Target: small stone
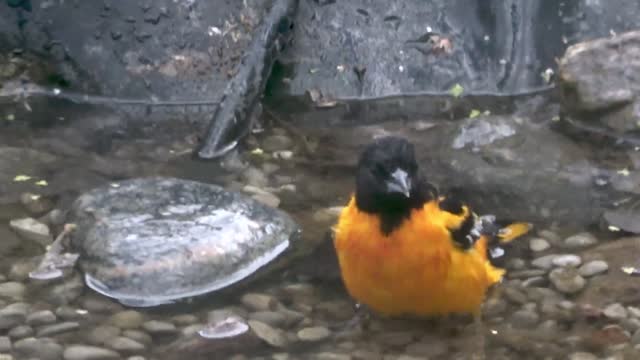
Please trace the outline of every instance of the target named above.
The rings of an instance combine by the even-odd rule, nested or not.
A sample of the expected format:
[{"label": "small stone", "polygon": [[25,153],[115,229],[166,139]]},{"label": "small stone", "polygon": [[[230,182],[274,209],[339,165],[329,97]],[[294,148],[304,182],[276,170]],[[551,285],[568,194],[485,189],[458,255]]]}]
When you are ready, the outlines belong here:
[{"label": "small stone", "polygon": [[52,201],[45,197],[36,194],[28,193],[23,193],[20,197],[20,201],[25,208],[31,215],[38,216],[43,214],[47,212],[53,208],[53,204]]},{"label": "small stone", "polygon": [[188,337],[196,334],[200,332],[202,329],[207,327],[207,325],[203,324],[194,324],[184,327],[181,331],[182,335],[186,337]]},{"label": "small stone", "polygon": [[247,317],[240,313],[237,309],[228,307],[230,308],[219,309],[208,312],[207,321],[209,323],[219,323],[230,317],[233,318],[238,317],[243,318]]},{"label": "small stone", "polygon": [[385,345],[392,347],[396,347],[405,346],[416,340],[414,333],[407,331],[388,331],[375,337],[376,342],[380,344]]},{"label": "small stone", "polygon": [[530,328],[534,326],[538,323],[540,318],[538,314],[533,311],[527,310],[519,310],[514,312],[511,318],[512,325],[516,328],[522,328],[520,329]]},{"label": "small stone", "polygon": [[513,287],[505,287],[504,291],[504,295],[506,299],[513,303],[520,305],[527,303],[528,301],[526,294]]},{"label": "small stone", "polygon": [[0,353],[7,353],[11,351],[12,347],[11,341],[9,337],[4,336],[0,336]]},{"label": "small stone", "polygon": [[114,350],[121,352],[128,353],[132,353],[141,352],[145,350],[145,345],[138,342],[132,339],[125,337],[117,337],[110,340],[107,344],[108,347]]},{"label": "small stone", "polygon": [[81,309],[77,309],[67,306],[61,306],[56,309],[55,314],[60,318],[64,320],[77,320],[88,317],[88,311]]},{"label": "small stone", "polygon": [[607,262],[600,260],[594,260],[586,263],[581,266],[578,271],[581,276],[585,277],[589,277],[604,273],[604,272],[608,271],[608,266]]},{"label": "small stone", "polygon": [[135,329],[141,327],[144,321],[144,318],[142,314],[136,311],[132,310],[126,310],[115,314],[109,319],[109,323],[122,329]]},{"label": "small stone", "polygon": [[326,327],[318,326],[314,327],[310,327],[304,328],[298,331],[297,335],[300,340],[305,341],[314,342],[323,340],[329,337],[331,333]]},{"label": "small stone", "polygon": [[131,356],[126,359],[128,360],[146,360],[143,356],[137,355],[135,356]]},{"label": "small stone", "polygon": [[553,261],[556,256],[559,256],[556,254],[551,254],[543,256],[534,259],[531,263],[534,267],[542,269],[547,270],[551,269],[553,265]]},{"label": "small stone", "polygon": [[32,261],[21,261],[15,263],[12,265],[8,275],[9,279],[19,282],[23,282],[29,278],[29,273],[36,269],[37,265]]},{"label": "small stone", "polygon": [[593,354],[585,352],[574,352],[568,356],[568,360],[598,360],[597,356]]},{"label": "small stone", "polygon": [[323,352],[313,355],[312,358],[314,360],[352,360],[351,356],[347,354],[334,353],[330,352]]},{"label": "small stone", "polygon": [[254,320],[249,320],[248,323],[253,332],[261,339],[270,345],[276,347],[281,348],[286,346],[287,341],[284,335],[281,331],[270,326],[264,323]]},{"label": "small stone", "polygon": [[63,211],[59,209],[52,209],[45,217],[45,221],[47,221],[49,225],[54,226],[59,226],[64,224],[66,220],[66,213]]},{"label": "small stone", "polygon": [[313,285],[306,283],[298,283],[294,284],[290,284],[283,287],[282,290],[287,295],[292,298],[304,298],[313,297],[315,294],[315,289]]},{"label": "small stone", "polygon": [[28,311],[28,305],[24,303],[15,303],[10,305],[9,305],[0,310],[0,330],[4,330],[12,328],[15,326],[23,324],[26,318],[26,315]]},{"label": "small stone", "polygon": [[32,218],[24,218],[20,219],[11,220],[9,226],[20,236],[28,240],[33,241],[43,246],[47,246],[53,242],[53,239],[48,226]]},{"label": "small stone", "polygon": [[143,323],[143,328],[152,335],[162,335],[173,334],[177,332],[177,330],[174,324],[167,322],[160,321],[156,320],[151,320]]},{"label": "small stone", "polygon": [[598,242],[596,238],[592,234],[585,232],[573,235],[569,237],[564,240],[564,246],[568,248],[582,248],[594,245]]},{"label": "small stone", "polygon": [[640,330],[640,320],[636,318],[625,318],[620,321],[620,325],[626,330],[627,330],[632,333],[635,333],[639,328]]},{"label": "small stone", "polygon": [[183,315],[178,315],[171,318],[172,322],[177,325],[182,326],[190,325],[194,324],[198,322],[198,318],[196,316],[189,314],[181,314]]},{"label": "small stone", "polygon": [[326,313],[328,317],[334,320],[338,320],[338,321],[351,319],[354,315],[354,310],[353,306],[348,301],[344,300],[332,300],[330,301],[326,301],[319,303],[315,306],[315,311],[321,313]]},{"label": "small stone", "polygon": [[77,275],[65,280],[62,284],[55,285],[47,295],[46,298],[48,302],[53,304],[60,305],[64,305],[72,303],[76,301],[82,294],[85,288],[85,285],[81,276]]},{"label": "small stone", "polygon": [[631,339],[631,343],[635,345],[636,345],[640,344],[640,330],[636,330]]},{"label": "small stone", "polygon": [[269,311],[260,311],[249,314],[249,319],[256,320],[264,323],[274,327],[283,327],[287,321],[287,316],[281,312]]},{"label": "small stone", "polygon": [[101,360],[120,359],[120,355],[116,352],[112,350],[102,348],[93,346],[81,345],[71,345],[65,350],[63,355],[65,360]]},{"label": "small stone", "polygon": [[565,255],[559,255],[553,258],[552,263],[554,266],[561,267],[572,267],[574,268],[580,266],[582,262],[581,258],[579,256],[572,254],[567,254]]},{"label": "small stone", "polygon": [[484,308],[485,315],[489,318],[494,318],[502,314],[506,311],[507,307],[507,303],[504,299],[494,297],[490,297],[485,303]]},{"label": "small stone", "polygon": [[102,325],[91,329],[87,336],[87,341],[92,344],[99,345],[103,345],[107,342],[116,337],[120,335],[121,331],[120,329],[114,326],[108,325]]},{"label": "small stone", "polygon": [[145,345],[150,345],[152,342],[152,337],[148,334],[142,331],[138,330],[125,330],[122,334],[123,336]]},{"label": "small stone", "polygon": [[76,322],[65,322],[57,324],[44,326],[43,326],[37,330],[36,337],[46,337],[56,335],[63,333],[70,332],[76,330],[80,328],[80,324]]},{"label": "small stone", "polygon": [[551,282],[557,290],[563,293],[568,294],[573,294],[577,293],[583,289],[586,285],[586,281],[583,277],[579,275],[576,269],[570,268],[556,268],[550,272],[549,277]]},{"label": "small stone", "polygon": [[335,223],[342,211],[343,211],[344,207],[340,206],[336,206],[332,207],[322,208],[314,212],[313,217],[313,221],[324,224],[329,223]]},{"label": "small stone", "polygon": [[632,306],[628,306],[627,309],[628,313],[635,318],[640,318],[640,308]]},{"label": "small stone", "polygon": [[24,284],[17,282],[5,282],[0,284],[0,298],[8,299],[13,300],[19,300],[23,299],[26,288]]},{"label": "small stone", "polygon": [[414,356],[421,356],[427,358],[438,358],[442,357],[447,354],[448,350],[448,346],[445,342],[439,341],[436,337],[426,336],[418,342],[413,343],[407,346],[405,349],[406,354]]},{"label": "small stone", "polygon": [[535,276],[537,277],[533,277],[526,279],[522,282],[522,286],[525,288],[540,287],[544,287],[547,283],[547,279],[541,276]]},{"label": "small stone", "polygon": [[261,144],[262,149],[266,152],[272,152],[286,150],[290,148],[293,145],[293,141],[288,136],[282,135],[273,135],[265,137],[262,141]]},{"label": "small stone", "polygon": [[618,303],[614,303],[607,306],[603,309],[603,313],[606,317],[611,319],[614,320],[621,320],[627,317],[628,313],[626,309],[622,304]]},{"label": "small stone", "polygon": [[18,357],[20,359],[28,359],[51,360],[61,360],[63,353],[63,347],[52,340],[47,338],[39,339],[31,337],[17,341],[13,345],[14,352]]},{"label": "small stone", "polygon": [[550,248],[551,246],[547,240],[542,238],[534,238],[530,240],[529,245],[530,250],[534,252],[541,252],[546,250]]},{"label": "small stone", "polygon": [[248,293],[243,295],[241,299],[241,303],[246,307],[251,310],[256,311],[262,311],[275,310],[279,302],[272,296],[266,294],[252,293]]},{"label": "small stone", "polygon": [[242,180],[248,185],[258,188],[262,189],[268,186],[269,182],[267,176],[260,170],[254,167],[249,167],[243,171],[242,176]]},{"label": "small stone", "polygon": [[34,332],[33,328],[29,326],[25,325],[20,325],[15,327],[8,332],[8,334],[11,339],[16,340],[17,340],[33,336]]},{"label": "small stone", "polygon": [[277,208],[279,205],[281,201],[279,197],[271,193],[265,192],[264,192],[252,195],[253,199],[258,201],[263,204],[273,208]]},{"label": "small stone", "polygon": [[56,322],[57,318],[53,312],[49,310],[41,310],[43,311],[38,311],[31,314],[27,316],[26,321],[28,325],[36,327],[39,326],[51,324]]},{"label": "small stone", "polygon": [[119,304],[115,303],[108,299],[100,297],[92,297],[94,296],[83,299],[82,303],[82,307],[90,312],[95,313],[115,313],[122,310],[122,308]]}]

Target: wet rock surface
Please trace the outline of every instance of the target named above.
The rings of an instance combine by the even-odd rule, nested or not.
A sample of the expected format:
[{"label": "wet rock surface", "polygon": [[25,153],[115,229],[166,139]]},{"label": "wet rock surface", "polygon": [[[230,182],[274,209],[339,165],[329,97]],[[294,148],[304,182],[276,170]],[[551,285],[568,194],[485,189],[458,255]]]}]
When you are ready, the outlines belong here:
[{"label": "wet rock surface", "polygon": [[[147,178],[130,180],[94,190],[81,196],[73,205],[73,215],[79,229],[73,235],[73,247],[81,253],[80,261],[85,274],[85,280],[89,286],[100,293],[113,297],[130,306],[152,306],[199,295],[224,288],[249,277],[287,250],[292,251],[299,236],[299,226],[285,213],[260,204],[238,193],[228,192],[217,186],[171,178]],[[194,254],[191,258],[183,258],[184,254]],[[149,256],[153,252],[159,256]]]}]

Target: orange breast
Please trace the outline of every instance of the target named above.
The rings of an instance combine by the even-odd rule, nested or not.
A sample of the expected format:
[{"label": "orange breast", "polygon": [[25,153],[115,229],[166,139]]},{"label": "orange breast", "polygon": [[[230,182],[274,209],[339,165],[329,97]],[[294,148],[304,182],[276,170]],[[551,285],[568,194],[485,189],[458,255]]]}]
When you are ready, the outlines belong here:
[{"label": "orange breast", "polygon": [[409,219],[386,237],[379,231],[379,217],[358,210],[353,197],[340,216],[336,229],[335,245],[344,283],[352,297],[380,313],[390,315],[410,314],[424,316],[452,313],[472,313],[478,311],[489,286],[499,280],[503,271],[493,268],[487,260],[484,252],[485,240],[481,239],[475,248],[467,251],[460,250],[453,245],[446,227],[452,215],[440,210],[435,202],[427,203],[422,209],[414,211]]}]

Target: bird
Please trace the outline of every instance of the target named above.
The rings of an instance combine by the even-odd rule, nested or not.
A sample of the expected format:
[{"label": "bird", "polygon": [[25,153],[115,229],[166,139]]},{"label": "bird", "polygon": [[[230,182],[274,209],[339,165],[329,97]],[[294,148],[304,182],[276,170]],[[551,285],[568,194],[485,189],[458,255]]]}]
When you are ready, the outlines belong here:
[{"label": "bird", "polygon": [[387,317],[402,316],[435,317],[469,313],[479,322],[482,304],[490,287],[500,282],[506,270],[496,265],[504,253],[504,245],[530,231],[532,224],[525,222],[510,222],[504,226],[491,215],[478,216],[464,200],[459,191],[452,190],[445,195],[440,195],[438,189],[428,181],[416,159],[414,145],[402,136],[388,135],[373,140],[361,153],[356,166],[355,187],[334,228],[334,244],[342,281],[351,297],[374,312]]}]

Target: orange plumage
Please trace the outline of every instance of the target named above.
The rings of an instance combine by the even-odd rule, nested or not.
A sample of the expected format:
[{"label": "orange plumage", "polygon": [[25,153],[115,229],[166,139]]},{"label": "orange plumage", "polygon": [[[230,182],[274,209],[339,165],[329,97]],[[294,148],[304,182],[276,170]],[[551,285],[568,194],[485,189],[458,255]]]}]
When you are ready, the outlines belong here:
[{"label": "orange plumage", "polygon": [[[352,297],[379,313],[387,315],[412,315],[425,316],[464,313],[478,314],[488,288],[502,278],[504,270],[491,265],[487,250],[490,240],[508,241],[529,231],[529,224],[516,223],[495,233],[493,240],[477,226],[479,219],[463,204],[453,206],[456,210],[451,210],[446,198],[430,195],[425,183],[413,168],[413,149],[411,145],[396,138],[388,138],[375,143],[364,153],[358,170],[356,192],[340,215],[335,231],[335,245],[344,284]],[[460,243],[460,239],[471,239],[468,245]],[[457,231],[457,243],[452,234]]]}]

